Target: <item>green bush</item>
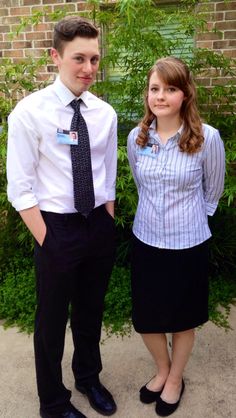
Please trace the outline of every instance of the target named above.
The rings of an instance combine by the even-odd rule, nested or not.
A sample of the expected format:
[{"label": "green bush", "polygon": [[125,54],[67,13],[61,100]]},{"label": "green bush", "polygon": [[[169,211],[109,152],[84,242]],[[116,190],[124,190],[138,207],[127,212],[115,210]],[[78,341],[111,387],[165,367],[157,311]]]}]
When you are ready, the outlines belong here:
[{"label": "green bush", "polygon": [[218,209],[213,217],[209,217],[209,224],[211,229],[213,233],[210,243],[210,276],[214,281],[219,275],[219,280],[235,279],[236,248],[236,224],[235,207],[222,207]]},{"label": "green bush", "polygon": [[108,291],[105,298],[105,307],[103,319],[103,323],[109,336],[114,333],[120,335],[125,335],[130,333],[131,327],[131,301],[130,278],[130,272],[128,268],[120,267],[115,266],[109,283]]},{"label": "green bush", "polygon": [[[36,305],[34,268],[32,265],[32,260],[23,258],[16,257],[11,260],[11,265],[8,270],[4,279],[0,286],[0,318],[5,319],[4,326],[7,327],[13,325],[18,326],[21,331],[25,331],[29,333],[33,332],[35,311]],[[121,267],[114,267],[107,294],[105,300],[104,325],[108,335],[115,333],[119,335],[129,334],[131,327],[131,323],[130,319],[131,313],[131,304],[130,289],[129,270]]]},{"label": "green bush", "polygon": [[227,331],[233,328],[229,322],[229,316],[231,307],[231,303],[235,305],[236,285],[236,281],[231,279],[227,280],[223,277],[218,276],[217,278],[211,278],[209,285],[209,319],[216,325],[223,328]]},{"label": "green bush", "polygon": [[[119,126],[119,140],[116,219],[118,234],[118,246],[117,265],[114,270],[106,300],[106,309],[103,321],[111,332],[122,331],[123,321],[128,321],[130,309],[129,278],[129,248],[132,223],[137,203],[137,194],[128,164],[126,152],[126,140],[128,133],[141,117],[143,113],[142,95],[147,72],[157,58],[166,55],[176,55],[187,60],[195,78],[203,72],[205,76],[213,71],[231,79],[235,76],[235,63],[228,58],[211,50],[198,49],[187,42],[196,32],[207,31],[206,23],[201,15],[197,15],[193,6],[196,2],[192,0],[182,1],[179,7],[161,8],[152,0],[119,0],[111,5],[92,0],[87,2],[92,7],[87,16],[103,27],[103,45],[107,54],[101,61],[101,72],[106,74],[105,80],[96,84],[93,89],[95,93],[101,95],[113,105],[118,114]],[[33,312],[34,296],[27,298],[27,286],[30,294],[33,289],[32,268],[25,269],[25,260],[32,255],[32,239],[18,215],[7,201],[5,160],[6,156],[7,116],[25,90],[31,92],[44,86],[37,81],[37,75],[42,65],[48,64],[48,57],[45,53],[39,60],[29,58],[25,61],[15,64],[8,60],[0,60],[0,93],[4,94],[0,99],[0,109],[2,130],[0,134],[0,299],[0,316],[16,322],[18,317],[24,319],[24,312],[20,312],[20,308],[27,309],[25,301],[29,304],[29,316]],[[206,122],[219,129],[226,148],[227,169],[224,195],[216,215],[210,220],[213,237],[211,244],[211,294],[217,293],[217,298],[211,297],[220,304],[220,296],[227,305],[236,297],[235,287],[228,293],[225,289],[231,286],[231,278],[235,280],[236,274],[235,227],[236,185],[235,179],[236,151],[235,112],[234,108],[236,89],[235,85],[229,81],[227,85],[207,87],[198,84],[199,107]],[[24,20],[17,30],[18,34],[28,24],[37,24],[46,16],[47,20],[56,20],[65,15],[65,9],[51,14],[45,9]],[[170,37],[163,36],[163,30],[166,26],[173,24],[173,30]],[[20,301],[10,301],[12,291],[13,299],[18,297]],[[17,270],[12,268],[17,257]],[[113,69],[119,74],[115,78],[112,74]],[[231,296],[225,300],[225,292]]]},{"label": "green bush", "polygon": [[34,324],[34,316],[36,303],[35,290],[34,268],[31,261],[24,258],[20,259],[19,256],[11,260],[8,270],[0,287],[0,318],[5,319],[4,326],[16,325],[22,331],[32,332]]},{"label": "green bush", "polygon": [[[11,267],[7,273],[4,281],[0,286],[0,318],[5,319],[4,326],[17,325],[21,331],[32,332],[34,325],[34,318],[36,302],[35,295],[35,286],[34,269],[30,260],[17,258],[11,261]],[[105,307],[103,320],[104,326],[108,336],[114,334],[123,336],[130,335],[131,327],[131,302],[130,273],[129,268],[119,267],[115,266],[110,280],[107,294],[105,300]],[[223,278],[218,277],[210,279],[209,312],[209,319],[218,326],[223,327],[226,331],[230,329],[228,318],[230,310],[230,305],[235,297],[236,291],[236,284],[234,280],[226,280]]]}]

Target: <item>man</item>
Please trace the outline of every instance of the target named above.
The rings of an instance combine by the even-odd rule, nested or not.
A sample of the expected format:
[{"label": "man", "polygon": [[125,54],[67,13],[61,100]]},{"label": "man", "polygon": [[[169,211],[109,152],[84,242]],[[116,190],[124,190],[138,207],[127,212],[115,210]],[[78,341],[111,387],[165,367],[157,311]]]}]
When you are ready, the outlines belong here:
[{"label": "man", "polygon": [[[117,115],[111,106],[96,97],[88,91],[96,76],[99,64],[98,28],[85,19],[70,16],[63,19],[55,25],[51,56],[59,71],[59,76],[53,84],[22,99],[17,105],[9,117],[9,131],[7,164],[9,200],[20,215],[35,239],[35,254],[37,305],[34,339],[37,383],[40,405],[40,416],[44,418],[81,418],[86,417],[70,403],[71,392],[63,385],[61,364],[63,355],[65,332],[69,309],[74,348],[72,366],[76,389],[87,396],[92,407],[101,414],[110,415],[116,411],[116,405],[111,394],[99,381],[99,374],[102,368],[99,346],[104,299],[114,260],[115,247],[114,210],[117,151]],[[82,178],[76,179],[76,173],[82,169]],[[70,137],[70,131],[78,133],[75,139]],[[81,155],[87,164],[85,169],[80,159]],[[83,145],[84,137],[89,143],[89,148]],[[79,187],[84,183],[82,191]]]}]

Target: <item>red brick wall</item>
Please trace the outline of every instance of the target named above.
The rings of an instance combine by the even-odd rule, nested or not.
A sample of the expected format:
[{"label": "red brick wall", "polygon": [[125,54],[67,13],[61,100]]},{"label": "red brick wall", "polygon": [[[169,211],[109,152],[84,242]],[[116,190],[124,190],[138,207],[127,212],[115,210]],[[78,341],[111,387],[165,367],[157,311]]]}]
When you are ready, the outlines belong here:
[{"label": "red brick wall", "polygon": [[[87,1],[53,0],[0,0],[0,57],[6,58],[8,57],[17,61],[30,56],[35,57],[39,57],[45,49],[49,49],[51,45],[51,32],[53,24],[45,17],[42,23],[34,26],[32,25],[27,26],[24,31],[17,38],[11,39],[10,33],[15,31],[20,23],[20,18],[28,16],[37,11],[45,11],[46,8],[49,13],[62,9],[66,10],[73,13],[78,13],[88,8]],[[219,0],[213,1],[202,0],[197,7],[198,12],[202,13],[207,22],[209,32],[198,34],[196,36],[196,45],[199,47],[209,48],[228,56],[236,58],[236,0],[223,1]],[[226,82],[222,74],[215,76],[214,72],[211,77],[206,78],[202,77],[201,82],[205,85],[212,85],[216,83]],[[42,68],[39,78],[44,79],[48,78],[50,73],[52,74],[54,70],[54,66],[50,65]]]},{"label": "red brick wall", "polygon": [[[196,34],[196,47],[203,48],[211,49],[228,57],[236,59],[236,0],[222,1],[223,0],[214,1],[206,1],[202,0],[200,4],[197,7],[198,11],[207,22],[207,26],[208,32]],[[209,71],[208,73],[208,77],[204,77],[204,75],[198,79],[201,84],[208,86],[212,86],[221,84],[226,85],[233,81],[231,77],[227,77],[220,72],[213,71],[209,78]]]},{"label": "red brick wall", "polygon": [[[50,49],[52,42],[51,43],[53,23],[46,17],[48,16],[43,17],[42,23],[35,25],[30,24],[24,28],[16,38],[16,36],[12,39],[11,33],[16,31],[21,22],[21,18],[25,18],[38,11],[51,13],[62,10],[76,14],[84,10],[88,9],[87,1],[53,0],[0,0],[0,58],[11,58],[16,62],[29,57],[37,58],[41,56],[44,51]],[[54,78],[54,67],[52,64],[47,66],[42,67],[38,79],[43,80]]]},{"label": "red brick wall", "polygon": [[[199,12],[202,12],[204,17],[208,22],[208,29],[212,31],[216,30],[216,32],[207,33],[199,34],[196,39],[198,47],[203,47],[212,49],[222,53],[226,56],[228,56],[236,58],[236,0],[232,0],[230,1],[218,1],[207,3],[202,2],[198,7]],[[205,10],[206,6],[209,10]]]}]

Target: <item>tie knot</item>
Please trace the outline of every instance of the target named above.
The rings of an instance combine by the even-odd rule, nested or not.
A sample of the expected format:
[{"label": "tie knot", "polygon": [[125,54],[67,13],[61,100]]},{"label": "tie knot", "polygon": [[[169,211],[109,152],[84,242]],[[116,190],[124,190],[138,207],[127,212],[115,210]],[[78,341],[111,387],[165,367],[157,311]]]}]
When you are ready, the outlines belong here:
[{"label": "tie knot", "polygon": [[78,99],[74,99],[70,104],[72,108],[76,111],[79,110],[81,101],[81,99],[77,100]]}]

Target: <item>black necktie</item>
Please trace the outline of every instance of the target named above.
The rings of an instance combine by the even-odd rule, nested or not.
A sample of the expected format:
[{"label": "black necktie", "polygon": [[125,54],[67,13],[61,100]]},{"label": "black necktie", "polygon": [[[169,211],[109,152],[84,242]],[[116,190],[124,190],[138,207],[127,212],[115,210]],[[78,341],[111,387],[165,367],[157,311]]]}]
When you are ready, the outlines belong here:
[{"label": "black necktie", "polygon": [[73,100],[70,104],[75,111],[71,122],[71,126],[70,130],[78,132],[78,145],[70,145],[71,151],[72,168],[74,192],[74,205],[76,210],[84,216],[88,215],[94,207],[95,202],[93,182],[92,173],[91,158],[89,137],[86,123],[80,111],[80,104],[81,100]]}]

